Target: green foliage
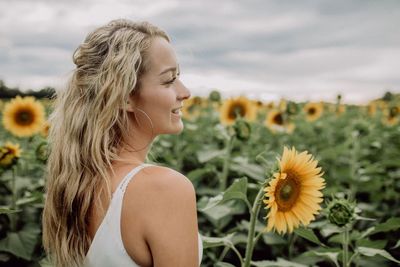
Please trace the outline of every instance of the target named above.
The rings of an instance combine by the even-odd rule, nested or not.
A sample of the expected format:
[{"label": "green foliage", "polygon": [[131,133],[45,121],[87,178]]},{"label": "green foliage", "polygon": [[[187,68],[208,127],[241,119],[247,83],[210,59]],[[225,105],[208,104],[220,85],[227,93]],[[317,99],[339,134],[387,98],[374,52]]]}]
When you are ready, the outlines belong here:
[{"label": "green foliage", "polygon": [[[315,156],[323,170],[327,185],[324,191],[325,198],[351,196],[357,204],[354,208],[357,214],[348,225],[348,237],[342,227],[333,224],[324,216],[319,215],[307,228],[302,227],[295,230],[293,234],[281,236],[273,232],[264,232],[266,209],[262,206],[256,219],[254,229],[256,237],[251,264],[255,266],[288,266],[343,265],[343,245],[347,242],[349,246],[348,261],[357,266],[395,266],[400,258],[400,208],[400,123],[391,126],[383,123],[384,110],[380,108],[374,116],[369,116],[362,107],[347,105],[344,113],[329,112],[327,104],[321,118],[313,122],[306,121],[302,110],[304,103],[289,102],[285,115],[296,126],[293,134],[271,131],[263,124],[268,111],[261,109],[257,121],[243,124],[237,124],[234,133],[219,123],[219,114],[213,107],[220,102],[215,92],[211,97],[213,101],[201,108],[200,114],[194,119],[185,121],[185,130],[179,135],[164,135],[156,138],[148,158],[156,164],[172,167],[186,175],[195,186],[198,200],[198,222],[204,248],[202,266],[218,266],[222,267],[239,266],[245,254],[250,226],[251,210],[259,190],[270,178],[272,171],[276,166],[276,156],[282,153],[283,146],[295,146],[298,151],[307,150]],[[15,175],[9,170],[0,170],[0,266],[50,266],[42,250],[40,217],[43,208],[44,172],[47,155],[47,144],[45,138],[39,136],[23,139],[12,136],[0,126],[0,142],[10,141],[19,143],[24,152],[16,166]],[[399,96],[387,95],[388,106],[399,105]],[[328,205],[323,203],[324,213]]]}]

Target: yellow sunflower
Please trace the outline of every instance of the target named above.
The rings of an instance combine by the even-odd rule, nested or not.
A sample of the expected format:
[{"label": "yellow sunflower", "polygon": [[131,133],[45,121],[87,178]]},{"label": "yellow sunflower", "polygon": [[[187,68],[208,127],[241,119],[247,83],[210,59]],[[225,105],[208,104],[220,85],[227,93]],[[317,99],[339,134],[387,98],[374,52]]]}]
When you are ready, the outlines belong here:
[{"label": "yellow sunflower", "polygon": [[274,174],[272,179],[264,190],[267,198],[262,201],[266,204],[265,209],[269,209],[267,226],[265,230],[268,231],[275,230],[279,233],[291,232],[301,224],[305,226],[315,219],[315,216],[321,208],[319,203],[323,201],[323,194],[319,191],[325,187],[325,181],[322,177],[321,168],[317,166],[318,162],[312,158],[314,157],[306,151],[299,153],[294,148],[290,149],[284,147],[283,154],[279,163],[280,171]]},{"label": "yellow sunflower", "polygon": [[50,123],[49,125],[48,121],[45,121],[43,125],[42,126],[40,133],[43,137],[47,138],[48,136],[49,131],[50,127]]},{"label": "yellow sunflower", "polygon": [[281,99],[278,105],[280,111],[285,111],[287,107],[287,101],[285,99]]},{"label": "yellow sunflower", "polygon": [[257,114],[257,109],[255,105],[250,100],[243,96],[235,98],[229,99],[224,101],[220,109],[220,120],[222,124],[227,125],[232,125],[235,121],[238,116],[242,117],[248,121],[255,121]]},{"label": "yellow sunflower", "polygon": [[295,125],[286,121],[285,120],[284,113],[281,111],[277,110],[273,110],[268,113],[264,123],[266,127],[268,127],[273,133],[278,132],[283,132],[292,133],[295,127]]},{"label": "yellow sunflower", "polygon": [[367,106],[366,108],[367,110],[368,115],[372,117],[376,114],[377,108],[377,104],[374,102],[370,102]]},{"label": "yellow sunflower", "polygon": [[36,101],[34,97],[26,97],[22,98],[18,96],[5,105],[3,113],[3,124],[5,129],[9,131],[16,136],[21,137],[26,137],[31,136],[39,132],[41,129],[45,119],[45,111],[43,106],[40,102]]},{"label": "yellow sunflower", "polygon": [[304,107],[304,111],[306,115],[306,119],[309,121],[314,121],[318,119],[322,115],[323,111],[323,105],[322,103],[318,103],[308,102]]},{"label": "yellow sunflower", "polygon": [[394,106],[384,110],[384,115],[382,119],[382,122],[387,125],[390,126],[392,126],[398,123],[400,118],[400,107],[396,106]]},{"label": "yellow sunflower", "polygon": [[346,112],[346,106],[342,104],[341,104],[337,107],[336,112],[337,116],[338,115],[342,114]]},{"label": "yellow sunflower", "polygon": [[200,115],[201,107],[201,102],[198,97],[194,97],[183,101],[182,114],[185,119],[192,120],[196,118]]},{"label": "yellow sunflower", "polygon": [[15,161],[15,159],[19,158],[22,151],[22,149],[20,149],[19,144],[14,144],[10,142],[7,142],[4,146],[0,147],[0,166],[3,167],[8,167],[12,165]]},{"label": "yellow sunflower", "polygon": [[270,102],[266,104],[265,105],[265,106],[267,110],[271,110],[275,108],[275,103],[274,102]]},{"label": "yellow sunflower", "polygon": [[346,111],[346,106],[342,104],[336,105],[338,104],[330,104],[326,106],[329,111],[329,112],[334,113],[338,116],[342,114]]}]

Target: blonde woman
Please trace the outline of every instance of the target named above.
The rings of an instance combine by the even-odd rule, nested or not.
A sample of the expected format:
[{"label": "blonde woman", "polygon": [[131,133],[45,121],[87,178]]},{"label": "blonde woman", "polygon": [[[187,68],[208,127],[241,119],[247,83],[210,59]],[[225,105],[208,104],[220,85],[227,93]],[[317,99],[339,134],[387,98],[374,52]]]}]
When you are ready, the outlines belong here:
[{"label": "blonde woman", "polygon": [[175,53],[165,32],[147,22],[136,23],[123,19],[114,21],[91,32],[73,54],[73,61],[76,67],[66,89],[59,92],[50,121],[49,139],[51,150],[47,168],[46,200],[43,215],[43,243],[48,256],[56,267],[79,266],[114,267],[154,266],[158,267],[175,266],[189,267],[200,265],[202,254],[202,246],[197,223],[196,197],[193,185],[185,176],[169,168],[146,164],[146,157],[153,139],[160,134],[179,134],[183,128],[180,110],[184,101],[190,97],[190,92],[179,79],[179,67]]}]

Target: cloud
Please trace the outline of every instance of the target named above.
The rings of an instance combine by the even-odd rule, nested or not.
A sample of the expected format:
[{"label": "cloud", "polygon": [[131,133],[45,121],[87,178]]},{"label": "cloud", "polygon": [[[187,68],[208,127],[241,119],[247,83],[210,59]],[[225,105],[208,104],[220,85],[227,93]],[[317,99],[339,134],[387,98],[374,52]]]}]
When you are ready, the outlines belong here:
[{"label": "cloud", "polygon": [[400,37],[397,33],[398,19],[400,15],[400,2],[393,0],[381,1],[363,0],[343,1],[264,1],[260,0],[240,1],[184,1],[138,0],[98,1],[94,0],[78,1],[23,0],[11,1],[0,1],[0,79],[13,86],[17,85],[23,88],[38,88],[48,85],[59,86],[72,69],[72,53],[89,31],[116,18],[129,18],[135,20],[148,20],[166,30],[170,36],[179,58],[185,83],[196,93],[204,94],[214,87],[220,89],[225,95],[250,94],[255,97],[274,98],[285,96],[296,99],[313,98],[334,99],[337,93],[344,93],[344,99],[350,102],[361,102],[381,95],[387,90],[400,93],[400,79],[396,72],[400,67]]}]

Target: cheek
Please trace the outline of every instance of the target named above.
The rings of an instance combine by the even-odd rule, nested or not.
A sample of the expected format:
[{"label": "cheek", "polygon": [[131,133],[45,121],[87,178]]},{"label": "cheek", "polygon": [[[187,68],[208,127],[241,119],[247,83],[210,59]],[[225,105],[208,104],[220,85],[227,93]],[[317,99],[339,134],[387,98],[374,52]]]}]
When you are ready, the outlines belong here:
[{"label": "cheek", "polygon": [[[151,117],[155,119],[161,118],[165,119],[166,116],[170,116],[171,110],[175,107],[177,106],[176,101],[175,95],[171,94],[173,93],[167,89],[165,90],[155,90],[155,93],[147,97],[146,105],[146,109],[151,113]],[[164,89],[166,88],[161,88]]]}]

